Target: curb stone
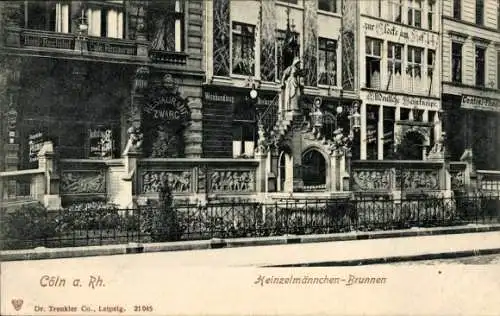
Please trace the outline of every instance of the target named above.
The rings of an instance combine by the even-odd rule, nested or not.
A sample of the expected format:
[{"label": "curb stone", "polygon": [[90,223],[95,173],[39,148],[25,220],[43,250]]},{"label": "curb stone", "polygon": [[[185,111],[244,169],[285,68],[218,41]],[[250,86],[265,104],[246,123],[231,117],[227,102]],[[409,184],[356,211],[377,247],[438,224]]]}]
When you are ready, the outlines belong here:
[{"label": "curb stone", "polygon": [[280,245],[291,244],[362,240],[373,239],[407,237],[426,236],[450,234],[475,233],[500,231],[500,224],[493,225],[471,225],[456,227],[424,228],[418,228],[403,230],[372,232],[354,232],[330,234],[304,235],[288,235],[272,237],[238,238],[224,239],[216,238],[209,240],[154,243],[135,243],[112,245],[57,248],[50,248],[38,247],[34,249],[0,251],[0,261],[40,260],[47,259],[69,258],[99,256],[131,254],[176,251],[201,250],[257,246]]}]

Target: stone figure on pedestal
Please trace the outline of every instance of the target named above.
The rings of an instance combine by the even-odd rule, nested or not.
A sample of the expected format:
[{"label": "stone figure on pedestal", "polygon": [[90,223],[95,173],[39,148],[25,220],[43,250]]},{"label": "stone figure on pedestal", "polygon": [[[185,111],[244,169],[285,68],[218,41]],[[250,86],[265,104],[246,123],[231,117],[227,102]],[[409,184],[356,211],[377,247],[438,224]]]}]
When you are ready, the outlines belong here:
[{"label": "stone figure on pedestal", "polygon": [[281,83],[282,83],[284,106],[283,108],[287,111],[299,111],[299,102],[302,92],[302,84],[301,80],[302,74],[300,67],[300,58],[295,58],[291,66],[287,67],[284,71]]},{"label": "stone figure on pedestal", "polygon": [[126,154],[130,152],[134,152],[136,153],[141,152],[142,148],[143,139],[143,135],[140,131],[140,129],[134,126],[131,126],[127,131],[129,138],[125,149],[124,154]]}]

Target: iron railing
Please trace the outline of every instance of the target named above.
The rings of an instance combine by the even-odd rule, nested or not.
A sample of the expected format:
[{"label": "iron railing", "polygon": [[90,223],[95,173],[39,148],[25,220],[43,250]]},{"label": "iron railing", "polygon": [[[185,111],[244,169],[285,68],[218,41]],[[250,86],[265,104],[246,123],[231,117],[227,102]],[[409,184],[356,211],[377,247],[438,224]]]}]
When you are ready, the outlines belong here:
[{"label": "iron railing", "polygon": [[[178,234],[177,240],[204,240],[214,238],[230,238],[315,234],[324,234],[357,231],[381,231],[419,227],[431,227],[496,223],[500,223],[500,195],[469,195],[452,198],[419,198],[396,200],[387,199],[303,200],[288,200],[271,204],[253,203],[220,203],[203,206],[195,205],[174,205]],[[81,209],[48,211],[26,214],[21,210],[10,212],[0,210],[1,235],[0,242],[0,249],[22,249],[38,247],[57,247],[118,244],[133,242],[145,243],[159,241],[154,234],[154,227],[162,224],[158,220],[159,209],[154,207],[145,207],[137,209],[94,209],[90,208]]]}]

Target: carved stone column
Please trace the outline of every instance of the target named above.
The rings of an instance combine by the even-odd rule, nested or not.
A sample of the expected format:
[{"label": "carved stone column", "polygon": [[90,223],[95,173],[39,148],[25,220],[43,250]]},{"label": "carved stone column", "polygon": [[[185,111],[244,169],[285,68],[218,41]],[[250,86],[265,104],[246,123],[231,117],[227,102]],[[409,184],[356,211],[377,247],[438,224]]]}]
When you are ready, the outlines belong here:
[{"label": "carved stone column", "polygon": [[137,55],[140,56],[147,57],[148,55],[147,32],[145,19],[146,15],[146,8],[144,4],[145,1],[136,1],[137,9],[137,19],[136,30],[137,32],[136,39],[138,43],[137,50]]},{"label": "carved stone column", "polygon": [[191,112],[191,120],[189,124],[184,132],[185,146],[185,154],[186,158],[200,158],[202,155],[202,103],[201,98],[198,97],[194,98],[189,98],[188,105]]},{"label": "carved stone column", "polygon": [[[2,96],[3,100],[1,110],[3,114],[2,118],[4,125],[2,132],[3,143],[2,148],[3,164],[2,168],[6,171],[10,171],[17,170],[19,166],[19,137],[18,124],[19,120],[18,109],[18,101],[20,86],[20,78],[21,60],[18,56],[14,58],[5,58],[3,67],[4,71],[4,77],[2,89]],[[4,190],[7,189],[7,196],[14,196],[16,193],[16,180],[10,180]]]}]

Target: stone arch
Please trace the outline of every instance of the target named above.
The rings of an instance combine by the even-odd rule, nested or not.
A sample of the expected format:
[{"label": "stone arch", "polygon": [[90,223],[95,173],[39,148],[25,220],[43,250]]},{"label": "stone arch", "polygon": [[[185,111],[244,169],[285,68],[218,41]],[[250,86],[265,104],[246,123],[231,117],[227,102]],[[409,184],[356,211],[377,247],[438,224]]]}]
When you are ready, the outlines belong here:
[{"label": "stone arch", "polygon": [[330,178],[330,170],[331,166],[330,161],[330,156],[323,151],[320,147],[314,146],[309,146],[302,151],[302,178],[305,187],[311,187],[318,190],[325,190],[328,186]]}]

